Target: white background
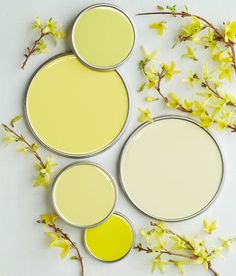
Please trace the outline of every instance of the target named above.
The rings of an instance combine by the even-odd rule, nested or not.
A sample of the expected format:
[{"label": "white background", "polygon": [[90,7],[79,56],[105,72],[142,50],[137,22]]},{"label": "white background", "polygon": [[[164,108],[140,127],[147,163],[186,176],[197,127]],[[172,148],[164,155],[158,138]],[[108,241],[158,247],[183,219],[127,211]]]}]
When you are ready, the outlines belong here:
[{"label": "white background", "polygon": [[[32,183],[35,176],[34,159],[30,156],[22,156],[16,153],[14,146],[4,147],[1,142],[0,149],[0,171],[1,175],[0,188],[0,276],[65,276],[79,275],[79,267],[77,263],[69,260],[60,261],[57,249],[48,249],[49,240],[43,233],[44,227],[35,223],[40,214],[51,211],[49,200],[49,194],[42,188],[33,188]],[[34,1],[30,0],[12,1],[0,1],[0,16],[1,27],[0,74],[1,83],[0,94],[0,121],[8,123],[11,118],[18,114],[22,114],[24,97],[27,84],[32,74],[40,64],[53,55],[69,49],[69,44],[62,41],[58,43],[57,47],[51,42],[49,53],[31,58],[24,72],[19,68],[25,48],[34,40],[34,33],[30,30],[30,26],[35,17],[39,15],[44,19],[53,17],[69,30],[74,18],[83,8],[98,1],[94,0],[48,0]],[[154,31],[149,30],[148,26],[156,17],[135,17],[136,12],[154,10],[157,3],[151,0],[113,0],[109,1],[126,10],[133,17],[137,32],[136,47],[132,56],[120,69],[126,79],[131,92],[133,109],[130,123],[125,133],[117,144],[110,149],[89,160],[98,162],[116,176],[118,156],[121,148],[126,138],[137,125],[137,107],[145,107],[143,96],[137,93],[137,87],[142,81],[142,77],[137,68],[137,64],[140,57],[140,45],[144,45],[153,50],[157,48],[161,50],[159,55],[160,61],[176,59],[178,66],[182,68],[185,73],[177,77],[175,83],[165,88],[169,91],[174,90],[180,93],[191,95],[192,91],[180,80],[186,75],[186,70],[192,66],[191,61],[178,59],[184,50],[181,46],[171,51],[170,47],[176,37],[176,33],[183,24],[182,19],[164,18],[170,22],[168,30],[163,38],[156,36]],[[221,223],[220,234],[227,237],[236,236],[235,202],[236,194],[235,172],[236,152],[236,134],[225,132],[214,133],[224,153],[226,164],[226,171],[225,184],[223,190],[215,204],[203,214],[191,220],[179,223],[172,223],[171,227],[181,233],[196,234],[200,229],[203,218],[219,219]],[[150,264],[151,256],[142,255],[134,251],[126,258],[120,262],[111,264],[104,264],[92,258],[85,252],[81,243],[81,231],[60,223],[63,227],[79,245],[84,259],[86,276],[106,276],[131,275],[142,276],[150,275]],[[191,11],[204,16],[217,25],[226,20],[235,19],[236,1],[232,0],[185,1],[177,0],[180,8],[185,4],[189,5]],[[137,211],[120,192],[119,200],[117,209],[125,213],[132,221],[137,231],[143,226],[148,226],[149,218]],[[214,265],[222,275],[229,276],[235,276],[235,268],[236,248],[227,254],[227,260],[218,260]],[[200,267],[195,266],[188,269],[186,275],[196,276],[211,275]],[[160,103],[151,105],[155,115],[171,113]],[[25,123],[18,124],[18,130],[22,132],[33,142],[34,140]],[[56,160],[60,164],[59,169],[75,160],[56,156]],[[177,275],[176,269],[169,266],[166,275]],[[197,72],[207,56],[202,55],[203,60],[194,65]],[[43,156],[54,156],[51,152],[40,149]],[[163,0],[158,4],[175,4],[172,0],[167,2]],[[235,89],[235,84],[231,84],[231,92]],[[43,98],[41,105],[43,110]]]}]

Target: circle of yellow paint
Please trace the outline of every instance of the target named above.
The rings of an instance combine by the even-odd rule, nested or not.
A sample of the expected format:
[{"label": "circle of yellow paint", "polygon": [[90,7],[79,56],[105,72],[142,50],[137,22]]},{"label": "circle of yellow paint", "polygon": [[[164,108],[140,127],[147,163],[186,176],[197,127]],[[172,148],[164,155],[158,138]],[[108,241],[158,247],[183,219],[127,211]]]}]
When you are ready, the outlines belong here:
[{"label": "circle of yellow paint", "polygon": [[72,31],[72,45],[77,56],[88,65],[96,69],[105,70],[113,69],[125,61],[130,54],[133,48],[135,39],[135,33],[133,25],[128,16],[122,11],[116,7],[104,4],[99,4],[90,7],[81,12],[74,23]]},{"label": "circle of yellow paint", "polygon": [[83,157],[95,154],[105,149],[114,143],[120,135],[127,121],[129,110],[129,95],[125,84],[121,76],[115,71],[104,72],[92,70],[84,65],[72,54],[65,54],[49,61],[35,74],[29,86],[26,99],[26,113],[28,120],[30,126],[37,138],[46,146],[50,149],[60,154],[67,156]]},{"label": "circle of yellow paint", "polygon": [[115,213],[108,220],[102,224],[94,228],[86,229],[84,234],[85,242],[87,248],[90,253],[96,258],[102,261],[108,262],[112,262],[120,260],[128,254],[132,247],[134,242],[134,231],[132,226],[130,222],[123,215]]},{"label": "circle of yellow paint", "polygon": [[115,182],[108,173],[104,171],[104,169],[94,163],[86,162],[80,162],[71,165],[62,171],[57,178],[53,186],[52,194],[53,204],[59,216],[68,223],[74,226],[85,228],[95,226],[107,219],[112,213],[115,207],[117,199],[117,190]]},{"label": "circle of yellow paint", "polygon": [[177,221],[190,218],[206,210],[216,198],[221,188],[224,172],[224,165],[222,155],[219,147],[217,143],[210,133],[193,121],[179,116],[163,116],[155,119],[154,123],[146,123],[134,131],[126,143],[121,155],[120,164],[120,177],[124,189],[133,204],[139,209],[148,215],[157,219],[172,221]]}]

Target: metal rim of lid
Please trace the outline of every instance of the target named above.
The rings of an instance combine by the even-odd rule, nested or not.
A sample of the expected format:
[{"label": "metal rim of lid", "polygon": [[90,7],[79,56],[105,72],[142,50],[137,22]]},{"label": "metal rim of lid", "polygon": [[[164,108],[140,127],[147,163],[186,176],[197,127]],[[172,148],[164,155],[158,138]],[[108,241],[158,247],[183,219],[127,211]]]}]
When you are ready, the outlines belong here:
[{"label": "metal rim of lid", "polygon": [[[51,192],[51,202],[54,209],[58,215],[63,221],[72,226],[78,228],[83,229],[92,228],[98,226],[104,222],[112,216],[116,207],[118,199],[118,192],[119,194],[117,182],[113,176],[109,173],[100,165],[94,162],[86,161],[79,161],[68,165],[69,166],[64,167],[55,178],[55,179],[52,185]],[[103,172],[109,177],[114,188],[115,196],[115,201],[111,210],[108,215],[99,222],[89,225],[79,225],[71,223],[71,222],[64,217],[63,216],[58,209],[57,206],[55,198],[55,190],[59,179],[62,174],[69,169],[81,165],[90,165],[95,167],[99,169]]]},{"label": "metal rim of lid", "polygon": [[84,154],[79,154],[67,153],[56,149],[51,146],[46,144],[39,136],[34,129],[31,123],[30,117],[28,113],[28,108],[27,103],[28,95],[30,91],[30,87],[32,82],[37,75],[41,70],[45,66],[51,62],[61,57],[69,55],[73,55],[76,57],[73,52],[63,52],[65,53],[58,54],[50,58],[46,61],[40,66],[38,68],[34,73],[30,79],[27,86],[24,99],[24,112],[27,124],[30,130],[38,141],[42,145],[47,149],[54,153],[64,157],[75,158],[88,158],[94,156],[107,150],[117,143],[122,136],[127,127],[128,124],[130,120],[131,110],[131,93],[124,76],[116,69],[114,70],[118,75],[123,83],[126,91],[128,103],[128,110],[127,114],[126,119],[124,122],[124,124],[119,133],[109,144],[96,151]]},{"label": "metal rim of lid", "polygon": [[137,127],[130,135],[125,142],[120,153],[118,165],[119,171],[119,182],[122,189],[126,197],[132,204],[136,209],[140,211],[144,214],[151,218],[167,222],[178,222],[187,220],[195,217],[201,214],[205,211],[215,202],[221,191],[224,183],[225,173],[225,160],[223,154],[219,145],[216,139],[207,129],[203,127],[196,121],[190,118],[179,115],[163,115],[154,118],[154,122],[167,119],[178,119],[187,121],[196,125],[202,129],[211,137],[217,148],[220,154],[222,165],[222,173],[218,188],[215,194],[206,206],[205,206],[197,212],[194,213],[194,214],[179,218],[173,219],[169,219],[164,217],[154,216],[145,211],[141,208],[139,208],[127,191],[125,186],[125,182],[123,178],[122,171],[123,155],[124,151],[130,140],[131,139],[141,130],[148,125],[153,124],[149,122],[146,122]]},{"label": "metal rim of lid", "polygon": [[92,253],[87,244],[86,237],[86,231],[87,229],[84,230],[83,237],[83,242],[86,249],[89,254],[94,258],[102,262],[107,263],[114,263],[119,261],[123,259],[128,256],[133,247],[135,243],[136,237],[135,229],[133,224],[129,218],[119,211],[116,211],[112,214],[115,215],[116,215],[124,219],[129,225],[132,231],[133,237],[133,241],[130,247],[130,248],[125,255],[115,260],[107,261],[109,260],[104,260],[98,257]]},{"label": "metal rim of lid", "polygon": [[[133,51],[135,45],[136,37],[136,31],[133,22],[128,14],[120,8],[115,5],[107,3],[99,3],[87,7],[80,12],[76,17],[72,25],[72,27],[70,35],[70,42],[72,50],[74,53],[84,64],[92,69],[100,71],[109,71],[113,70],[117,68],[121,65],[129,58]],[[129,21],[131,25],[133,30],[134,36],[133,44],[128,55],[121,61],[119,63],[112,66],[96,66],[89,63],[82,57],[76,49],[74,42],[73,36],[74,30],[76,23],[79,19],[80,16],[89,10],[94,8],[98,8],[99,7],[107,7],[112,8],[122,13]]]}]

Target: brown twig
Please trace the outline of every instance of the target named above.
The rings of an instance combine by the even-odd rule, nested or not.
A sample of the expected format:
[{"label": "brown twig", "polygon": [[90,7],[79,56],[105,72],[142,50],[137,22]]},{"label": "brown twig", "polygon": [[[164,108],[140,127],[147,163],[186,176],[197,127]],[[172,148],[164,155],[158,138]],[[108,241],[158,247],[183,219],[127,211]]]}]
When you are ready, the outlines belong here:
[{"label": "brown twig", "polygon": [[171,256],[181,257],[190,259],[195,260],[197,259],[197,257],[193,255],[188,255],[180,253],[177,253],[166,249],[160,250],[152,250],[151,248],[147,247],[146,248],[142,247],[142,244],[139,244],[133,248],[136,249],[141,252],[142,251],[143,251],[149,254],[150,253],[154,253],[165,254]]},{"label": "brown twig", "polygon": [[[79,261],[81,269],[81,276],[84,276],[84,270],[83,259],[77,246],[75,242],[72,241],[68,234],[64,232],[61,228],[57,227],[55,223],[51,224],[47,224],[47,226],[53,230],[53,231],[61,236],[61,238],[68,241],[73,249],[76,251],[77,257],[76,259]],[[38,220],[37,223],[41,224],[45,224],[45,221],[43,220]]]},{"label": "brown twig", "polygon": [[[157,92],[161,97],[166,104],[170,101],[168,97],[164,95],[161,88],[161,84],[165,76],[163,68],[161,69],[163,70],[159,73],[158,71],[156,75],[157,77],[157,82],[155,88]],[[180,102],[176,108],[176,109],[182,112],[191,114],[193,111],[192,109],[188,109],[184,107]],[[227,127],[228,128],[232,131],[230,132],[236,133],[236,124],[228,124]],[[210,90],[217,96],[222,98],[223,99],[222,95],[218,94],[219,92],[215,90],[212,89],[209,84],[205,83],[203,84],[208,86],[207,87],[209,86]],[[145,69],[145,65],[141,70],[145,76],[146,77],[148,76]],[[228,105],[236,106],[233,102],[228,102]],[[215,123],[218,123],[217,120],[213,119],[214,124]],[[206,115],[210,116],[206,110]]]},{"label": "brown twig", "polygon": [[186,17],[195,17],[202,21],[203,22],[210,28],[215,31],[216,36],[218,41],[220,41],[224,43],[226,47],[230,49],[232,62],[232,68],[233,66],[235,73],[236,71],[236,58],[235,47],[234,49],[235,44],[234,43],[230,41],[226,42],[224,36],[220,31],[218,28],[217,28],[210,22],[204,18],[198,15],[192,14],[184,11],[180,12],[175,12],[161,11],[159,12],[150,12],[138,13],[137,16],[150,15],[166,15],[179,16],[183,18]]},{"label": "brown twig", "polygon": [[37,51],[37,47],[40,42],[42,39],[44,37],[50,34],[50,32],[44,32],[44,31],[43,27],[40,32],[40,35],[38,39],[36,40],[35,41],[32,47],[31,48],[27,47],[27,52],[24,56],[25,58],[21,66],[22,69],[24,69],[30,57]]},{"label": "brown twig", "polygon": [[179,235],[171,230],[172,229],[164,229],[158,224],[151,221],[150,224],[151,226],[156,227],[157,227],[163,231],[165,231],[170,234],[179,238],[180,239],[189,246],[190,249],[194,250],[194,248],[190,242],[180,235]]},{"label": "brown twig", "polygon": [[[148,254],[151,253],[156,253],[161,255],[164,254],[171,256],[180,257],[187,259],[194,260],[196,260],[200,257],[197,255],[195,255],[194,250],[195,250],[194,246],[190,242],[180,235],[176,233],[170,229],[161,227],[159,224],[152,222],[150,222],[150,225],[154,228],[149,231],[155,231],[155,227],[158,227],[160,230],[165,231],[166,234],[169,234],[177,237],[183,241],[189,248],[186,248],[186,250],[189,250],[191,255],[183,253],[180,253],[165,249],[165,248],[158,250],[153,250],[152,248],[148,247],[143,247],[141,243],[134,247],[134,249],[136,249],[140,252],[142,251]],[[212,263],[213,262],[209,261],[207,262],[209,271],[211,271],[214,275],[215,276],[220,276],[220,274],[212,267]],[[212,253],[209,254],[208,250],[207,250],[206,246],[204,246],[206,253],[207,253],[209,257]],[[174,260],[171,261],[174,262]]]},{"label": "brown twig", "polygon": [[[223,100],[225,99],[223,94],[216,89],[212,88],[208,82],[207,81],[203,81],[201,84],[202,87],[207,88],[218,98]],[[232,102],[233,101],[229,101],[225,103],[227,104],[225,105],[227,105],[231,106],[236,107],[236,103]]]},{"label": "brown twig", "polygon": [[16,137],[17,141],[20,141],[26,145],[28,150],[30,150],[37,160],[39,161],[42,168],[46,168],[46,164],[42,161],[42,159],[39,155],[37,151],[38,150],[34,148],[34,144],[32,145],[27,141],[23,135],[17,133],[12,129],[5,124],[2,124],[3,127],[6,131],[11,133]]}]

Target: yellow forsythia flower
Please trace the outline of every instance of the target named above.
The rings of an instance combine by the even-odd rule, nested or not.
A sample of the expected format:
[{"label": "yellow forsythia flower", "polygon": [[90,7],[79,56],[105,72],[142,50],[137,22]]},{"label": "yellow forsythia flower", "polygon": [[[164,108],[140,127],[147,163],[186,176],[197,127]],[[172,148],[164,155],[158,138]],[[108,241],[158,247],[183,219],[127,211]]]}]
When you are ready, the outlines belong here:
[{"label": "yellow forsythia flower", "polygon": [[190,102],[186,99],[185,98],[183,105],[183,106],[185,109],[190,111],[191,110],[194,103],[192,102]]},{"label": "yellow forsythia flower", "polygon": [[164,21],[159,21],[161,22],[156,22],[151,25],[150,26],[151,29],[155,29],[156,30],[158,35],[162,36],[163,35],[165,30],[166,30],[166,22]]},{"label": "yellow forsythia flower", "polygon": [[152,122],[154,121],[151,115],[151,112],[149,108],[148,110],[148,108],[144,110],[140,108],[138,109],[141,114],[138,120],[138,121],[142,123],[142,122],[149,121],[147,122]]},{"label": "yellow forsythia flower", "polygon": [[228,125],[228,123],[227,122],[222,120],[218,120],[217,123],[217,128],[218,130],[222,130],[226,128]]},{"label": "yellow forsythia flower", "polygon": [[236,21],[231,21],[226,24],[225,25],[225,40],[226,42],[231,41],[235,43],[236,43]]},{"label": "yellow forsythia flower", "polygon": [[170,65],[164,64],[162,65],[163,71],[164,71],[166,80],[168,81],[172,79],[173,75],[177,74],[181,72],[180,70],[176,70],[175,68],[176,66],[174,61],[171,61]]},{"label": "yellow forsythia flower", "polygon": [[182,81],[187,83],[192,87],[194,87],[194,84],[199,83],[200,83],[199,77],[195,74],[191,73],[193,72],[191,70],[189,74],[186,78],[182,79],[184,80]]},{"label": "yellow forsythia flower", "polygon": [[229,249],[234,241],[235,242],[236,242],[236,238],[227,239],[227,240],[223,238],[220,238],[220,239],[222,243],[222,247],[226,249]]},{"label": "yellow forsythia flower", "polygon": [[58,217],[55,213],[51,214],[43,214],[40,216],[44,223],[44,224],[49,225],[49,224],[52,225],[54,224]]},{"label": "yellow forsythia flower", "polygon": [[145,100],[148,102],[151,102],[159,100],[157,97],[148,96],[146,98],[145,96]]},{"label": "yellow forsythia flower", "polygon": [[154,260],[153,266],[152,268],[152,272],[155,272],[156,269],[159,268],[160,272],[164,273],[165,271],[165,265],[166,265],[169,263],[162,260],[160,255],[158,255]]},{"label": "yellow forsythia flower", "polygon": [[50,247],[57,247],[62,249],[61,253],[60,255],[62,259],[66,257],[69,253],[71,249],[71,245],[69,241],[62,238],[59,234],[52,232],[45,232],[46,234],[52,238],[53,238],[53,240],[50,244]]},{"label": "yellow forsythia flower", "polygon": [[204,104],[201,103],[197,101],[194,101],[194,106],[195,108],[193,112],[192,113],[193,116],[200,116],[204,114],[205,114],[205,108]]},{"label": "yellow forsythia flower", "polygon": [[184,58],[188,58],[191,59],[195,61],[198,61],[198,59],[197,59],[195,54],[196,48],[194,48],[194,49],[189,46],[186,46],[186,53],[182,54],[183,59]]},{"label": "yellow forsythia flower", "polygon": [[169,101],[167,102],[167,106],[172,107],[170,108],[176,109],[180,104],[180,99],[175,93],[171,93],[167,96],[169,97]]},{"label": "yellow forsythia flower", "polygon": [[209,128],[214,122],[213,118],[209,115],[205,113],[206,114],[202,114],[200,117],[201,126],[207,128]]},{"label": "yellow forsythia flower", "polygon": [[232,66],[220,66],[219,69],[221,71],[218,77],[219,77],[220,80],[225,79],[227,79],[229,82],[232,81],[232,77],[234,70]]},{"label": "yellow forsythia flower", "polygon": [[42,22],[40,18],[41,17],[36,17],[36,19],[34,23],[33,21],[32,28],[33,29],[39,29],[39,31],[42,27]]},{"label": "yellow forsythia flower", "polygon": [[212,234],[217,228],[219,224],[219,221],[215,220],[211,222],[207,219],[206,218],[203,222],[204,231],[205,231],[210,234]]}]

